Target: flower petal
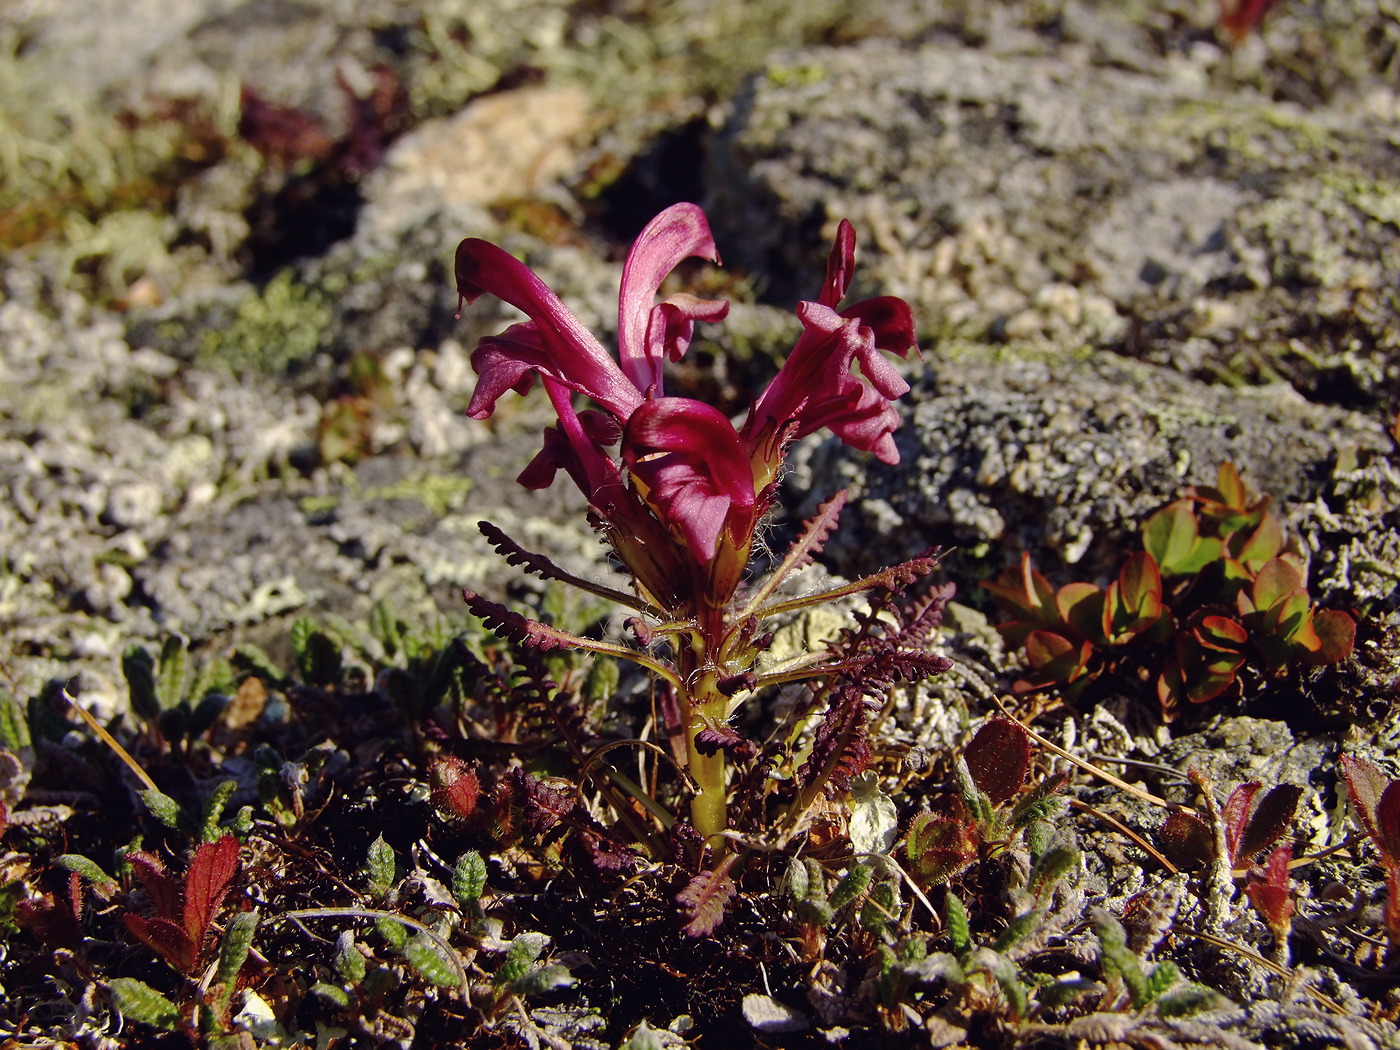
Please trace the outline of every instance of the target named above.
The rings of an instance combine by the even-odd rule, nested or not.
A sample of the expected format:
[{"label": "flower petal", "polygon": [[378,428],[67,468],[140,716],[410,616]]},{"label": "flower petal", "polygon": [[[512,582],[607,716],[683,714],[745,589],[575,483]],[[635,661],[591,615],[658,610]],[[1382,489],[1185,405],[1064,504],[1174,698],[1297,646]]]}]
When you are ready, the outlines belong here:
[{"label": "flower petal", "polygon": [[835,308],[844,297],[852,280],[854,268],[855,234],[852,224],[848,220],[842,219],[828,257],[826,279],[817,301],[822,305]]},{"label": "flower petal", "polygon": [[753,531],[756,502],[752,470],[748,455],[728,418],[711,406],[686,398],[665,397],[648,399],[631,415],[623,437],[623,458],[648,503],[668,527],[680,533],[694,556],[703,563],[713,560],[726,531],[733,546],[746,545]]},{"label": "flower petal", "polygon": [[[856,317],[846,318],[820,303],[803,302],[797,308],[805,330],[781,370],[756,404],[745,429],[745,436],[756,453],[757,436],[772,431],[767,425],[771,423],[784,435],[784,443],[828,427],[850,446],[875,453],[884,462],[898,463],[898,453],[890,436],[900,420],[890,401],[910,388],[878,351],[875,331]],[[862,374],[852,374],[851,365],[859,359]],[[782,451],[763,448],[763,455]]]},{"label": "flower petal", "polygon": [[[622,370],[639,391],[661,390],[663,353],[678,359],[688,345],[690,332],[686,331],[683,339],[653,341],[649,336],[655,297],[666,276],[684,259],[696,256],[718,263],[719,256],[704,212],[696,204],[680,203],[666,209],[651,220],[634,243],[624,267],[619,296],[618,342]],[[719,319],[720,315],[693,314],[691,319]]]},{"label": "flower petal", "polygon": [[[534,325],[534,334],[528,337],[515,326],[513,340],[497,337],[492,351],[482,359],[492,376],[482,397],[473,396],[472,409],[478,419],[490,414],[496,399],[506,389],[519,386],[527,369],[552,377],[574,391],[582,392],[624,420],[642,399],[638,389],[627,378],[607,351],[530,269],[501,248],[480,239],[468,238],[459,244],[454,263],[459,294],[470,304],[485,291],[527,313]],[[515,353],[516,365],[508,365],[505,359]],[[488,376],[478,368],[485,382]]]}]

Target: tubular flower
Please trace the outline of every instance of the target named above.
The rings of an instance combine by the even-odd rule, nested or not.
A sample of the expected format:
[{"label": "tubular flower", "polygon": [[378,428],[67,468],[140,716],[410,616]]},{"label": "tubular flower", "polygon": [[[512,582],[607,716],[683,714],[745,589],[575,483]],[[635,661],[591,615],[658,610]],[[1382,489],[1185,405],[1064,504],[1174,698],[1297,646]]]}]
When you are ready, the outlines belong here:
[{"label": "tubular flower", "polygon": [[[521,309],[530,318],[480,342],[471,361],[480,378],[467,412],[474,419],[488,418],[507,389],[526,394],[539,377],[559,416],[559,427],[546,430],[543,448],[518,479],[530,488],[547,487],[562,468],[585,494],[620,555],[652,595],[675,594],[676,578],[692,576],[710,604],[723,604],[736,586],[786,447],[797,438],[827,426],[847,443],[893,463],[899,459],[891,435],[899,419],[890,401],[909,389],[881,352],[905,355],[915,346],[912,316],[906,303],[893,297],[871,299],[841,311],[853,268],[855,235],[850,223],[842,221],[818,299],[797,307],[805,331],[772,384],[755,403],[741,431],[711,405],[664,394],[664,363],[679,360],[689,347],[696,321],[721,321],[730,304],[680,293],[656,304],[662,281],[685,258],[720,259],[707,221],[698,205],[676,204],[656,216],[638,236],[623,267],[618,310],[618,358],[614,358],[530,269],[497,246],[469,238],[457,248],[455,271],[460,296],[469,303],[486,291]],[[579,412],[573,405],[575,394],[588,398],[598,408]],[[673,555],[690,566],[670,565]]]}]

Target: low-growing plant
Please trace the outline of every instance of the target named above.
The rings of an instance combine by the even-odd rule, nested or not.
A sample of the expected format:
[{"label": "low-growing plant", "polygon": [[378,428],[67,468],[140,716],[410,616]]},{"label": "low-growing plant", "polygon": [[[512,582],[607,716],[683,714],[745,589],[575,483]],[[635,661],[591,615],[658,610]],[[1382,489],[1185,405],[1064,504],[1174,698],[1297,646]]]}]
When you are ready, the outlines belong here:
[{"label": "low-growing plant", "polygon": [[1231,463],[1221,465],[1217,486],[1196,486],[1146,519],[1142,531],[1143,550],[1130,555],[1106,587],[1078,581],[1056,589],[1033,567],[1029,555],[994,581],[983,583],[1008,618],[997,627],[1008,644],[1023,648],[1031,673],[1015,685],[1019,692],[1054,688],[1073,698],[1105,674],[1153,683],[1163,717],[1171,719],[1185,706],[1202,704],[1239,689],[1240,677],[1248,672],[1266,681],[1295,666],[1335,664],[1351,654],[1357,625],[1348,612],[1317,609],[1306,588],[1305,566],[1298,556],[1285,550],[1282,528],[1268,508],[1268,497],[1251,498]]},{"label": "low-growing plant", "polygon": [[1359,756],[1343,755],[1341,761],[1352,811],[1359,825],[1376,847],[1384,873],[1386,896],[1383,914],[1384,928],[1392,946],[1400,945],[1400,781],[1389,780],[1374,764]]}]

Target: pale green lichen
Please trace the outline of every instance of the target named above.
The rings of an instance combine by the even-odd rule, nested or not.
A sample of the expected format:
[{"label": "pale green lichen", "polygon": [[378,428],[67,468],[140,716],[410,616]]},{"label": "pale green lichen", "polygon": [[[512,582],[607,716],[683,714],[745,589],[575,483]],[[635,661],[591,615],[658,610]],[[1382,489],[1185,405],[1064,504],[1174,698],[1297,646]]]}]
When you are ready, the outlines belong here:
[{"label": "pale green lichen", "polygon": [[305,361],[325,345],[327,329],[332,319],[332,309],[322,288],[302,284],[290,270],[283,270],[259,292],[240,301],[230,325],[222,328],[209,327],[202,334],[197,360],[200,365],[220,364],[238,374],[280,374],[293,364]]}]

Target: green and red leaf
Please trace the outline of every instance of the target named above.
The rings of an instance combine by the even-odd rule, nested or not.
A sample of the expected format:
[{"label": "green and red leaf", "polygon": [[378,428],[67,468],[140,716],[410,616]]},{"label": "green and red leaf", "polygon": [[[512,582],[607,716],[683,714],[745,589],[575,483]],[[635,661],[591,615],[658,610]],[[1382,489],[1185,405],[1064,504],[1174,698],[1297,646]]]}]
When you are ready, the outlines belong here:
[{"label": "green and red leaf", "polygon": [[197,949],[203,944],[204,937],[238,870],[238,841],[233,835],[225,835],[215,842],[202,843],[195,851],[185,878],[183,913],[183,926]]}]

